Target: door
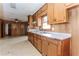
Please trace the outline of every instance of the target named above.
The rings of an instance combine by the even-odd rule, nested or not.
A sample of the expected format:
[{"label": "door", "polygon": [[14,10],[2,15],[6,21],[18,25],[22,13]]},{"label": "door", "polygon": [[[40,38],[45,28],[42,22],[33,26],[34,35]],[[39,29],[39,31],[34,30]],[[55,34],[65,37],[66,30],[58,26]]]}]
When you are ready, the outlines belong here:
[{"label": "door", "polygon": [[42,38],[42,55],[46,56],[47,55],[48,47],[48,43],[46,39],[47,38]]},{"label": "door", "polygon": [[39,45],[37,47],[40,52],[42,51],[42,44],[41,37],[39,36],[37,45]]},{"label": "door", "polygon": [[54,21],[55,23],[59,23],[66,22],[66,13],[65,4],[61,3],[55,3],[54,6]]},{"label": "door", "polygon": [[53,24],[54,22],[54,16],[53,18],[54,14],[54,4],[52,3],[48,3],[48,12],[47,10],[48,22],[49,24]]},{"label": "door", "polygon": [[58,51],[57,48],[58,50],[57,46],[58,45],[56,45],[51,42],[49,42],[48,45],[48,54],[46,55],[51,56],[57,56]]}]

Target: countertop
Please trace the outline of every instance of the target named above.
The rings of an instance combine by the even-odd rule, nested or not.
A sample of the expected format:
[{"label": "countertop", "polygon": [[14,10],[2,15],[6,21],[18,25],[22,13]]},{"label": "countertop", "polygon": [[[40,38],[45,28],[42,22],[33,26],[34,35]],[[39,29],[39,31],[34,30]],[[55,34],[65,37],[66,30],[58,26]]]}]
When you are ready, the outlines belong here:
[{"label": "countertop", "polygon": [[51,38],[59,40],[63,40],[71,38],[71,34],[67,33],[54,32],[43,31],[37,30],[31,30],[28,32],[30,32],[43,36],[50,38]]}]

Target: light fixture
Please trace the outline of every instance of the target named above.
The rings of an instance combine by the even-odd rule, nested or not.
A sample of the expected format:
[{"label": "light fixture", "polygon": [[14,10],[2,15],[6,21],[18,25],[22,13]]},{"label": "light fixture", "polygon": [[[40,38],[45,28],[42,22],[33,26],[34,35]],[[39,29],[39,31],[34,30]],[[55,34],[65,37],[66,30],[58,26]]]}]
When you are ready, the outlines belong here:
[{"label": "light fixture", "polygon": [[15,22],[19,22],[18,19],[15,19]]}]

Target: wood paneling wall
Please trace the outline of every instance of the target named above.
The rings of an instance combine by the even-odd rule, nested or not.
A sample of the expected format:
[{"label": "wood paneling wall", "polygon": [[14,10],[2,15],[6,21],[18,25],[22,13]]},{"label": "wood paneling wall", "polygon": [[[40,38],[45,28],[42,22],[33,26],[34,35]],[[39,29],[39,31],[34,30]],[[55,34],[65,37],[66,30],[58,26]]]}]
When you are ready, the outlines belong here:
[{"label": "wood paneling wall", "polygon": [[17,22],[19,23],[11,23],[11,36],[18,36],[25,35],[25,30],[28,30],[26,29],[25,28],[25,23]]},{"label": "wood paneling wall", "polygon": [[[8,27],[8,36],[15,36],[13,37],[18,36],[27,35],[27,32],[28,22],[22,22],[20,21],[16,23],[15,21],[11,21],[0,19],[0,38],[3,37],[7,36],[6,35],[5,30],[5,24],[8,24],[12,26]],[[3,34],[3,35],[2,36],[2,34]]]},{"label": "wood paneling wall", "polygon": [[72,37],[71,39],[71,43],[70,47],[71,45],[70,49],[72,49],[70,51],[71,55],[78,56],[79,56],[79,6],[75,7],[71,9],[68,10],[68,18],[69,22],[65,24],[52,25],[53,28],[54,26],[54,31],[56,32],[60,32],[71,33]]}]

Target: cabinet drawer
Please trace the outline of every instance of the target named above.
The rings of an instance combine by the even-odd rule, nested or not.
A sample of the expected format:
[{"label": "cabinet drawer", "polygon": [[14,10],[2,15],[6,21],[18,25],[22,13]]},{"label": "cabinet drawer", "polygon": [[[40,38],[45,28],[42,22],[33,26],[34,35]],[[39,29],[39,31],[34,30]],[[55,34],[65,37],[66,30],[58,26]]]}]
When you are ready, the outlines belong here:
[{"label": "cabinet drawer", "polygon": [[58,41],[57,40],[48,38],[48,40],[47,38],[48,42],[55,44],[58,44]]}]

